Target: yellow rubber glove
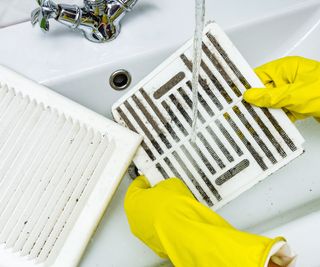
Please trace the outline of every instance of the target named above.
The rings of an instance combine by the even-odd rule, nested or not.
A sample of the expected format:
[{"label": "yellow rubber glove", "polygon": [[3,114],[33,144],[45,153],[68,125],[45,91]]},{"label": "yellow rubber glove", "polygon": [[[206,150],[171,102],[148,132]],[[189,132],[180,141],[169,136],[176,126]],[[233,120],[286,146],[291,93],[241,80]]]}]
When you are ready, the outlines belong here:
[{"label": "yellow rubber glove", "polygon": [[257,106],[263,107],[280,108],[282,107],[292,121],[312,116],[319,120],[320,116],[320,62],[300,57],[286,57],[271,62],[259,67],[255,70],[261,81],[265,84],[266,88],[256,88],[247,90],[244,95],[244,99],[248,102]]},{"label": "yellow rubber glove", "polygon": [[176,178],[169,179],[161,182],[152,188],[145,177],[139,176],[130,186],[125,199],[125,209],[132,232],[136,236],[161,257],[170,259],[174,266],[179,267],[211,267],[215,266],[220,267],[264,267],[266,263],[270,249],[277,242],[283,240],[283,238],[271,239],[239,231],[234,228],[220,216],[207,207],[203,205],[196,200],[182,181]]}]

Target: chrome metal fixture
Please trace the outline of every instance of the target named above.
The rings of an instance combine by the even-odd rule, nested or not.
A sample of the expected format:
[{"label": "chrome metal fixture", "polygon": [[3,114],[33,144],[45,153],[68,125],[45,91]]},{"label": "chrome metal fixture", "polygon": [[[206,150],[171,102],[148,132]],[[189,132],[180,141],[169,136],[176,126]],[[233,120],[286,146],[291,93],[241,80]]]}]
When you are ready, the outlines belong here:
[{"label": "chrome metal fixture", "polygon": [[32,12],[31,17],[31,23],[34,25],[39,23],[41,29],[46,32],[49,31],[49,20],[54,19],[72,29],[81,31],[88,40],[99,43],[110,41],[116,38],[120,32],[120,22],[127,12],[131,11],[131,10],[138,0],[84,0],[84,7],[80,7],[76,5],[62,4],[58,4],[51,0],[37,0],[39,7]]},{"label": "chrome metal fixture", "polygon": [[130,86],[132,79],[130,73],[126,70],[121,69],[112,73],[109,80],[110,86],[114,89],[118,91],[121,91],[126,89]]}]

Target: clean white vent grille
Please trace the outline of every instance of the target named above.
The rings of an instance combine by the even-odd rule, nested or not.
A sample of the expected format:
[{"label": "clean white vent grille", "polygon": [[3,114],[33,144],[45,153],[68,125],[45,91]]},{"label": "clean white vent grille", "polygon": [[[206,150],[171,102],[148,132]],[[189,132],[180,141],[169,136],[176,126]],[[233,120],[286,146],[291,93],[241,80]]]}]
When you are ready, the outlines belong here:
[{"label": "clean white vent grille", "polygon": [[[123,173],[139,143],[140,138],[124,129],[114,125],[114,133],[104,132],[80,119],[68,115],[68,110],[50,105],[37,100],[37,94],[28,94],[15,89],[2,82],[0,86],[0,245],[2,249],[36,265],[42,263],[47,266],[53,264],[61,252],[68,236],[76,223],[88,202],[89,197],[93,195],[96,187],[101,181],[108,182],[112,190],[105,192],[105,199],[110,198],[120,180],[121,176],[112,176],[112,172],[107,171],[112,177],[106,176],[106,168],[112,157],[116,157],[120,164],[111,166]],[[113,137],[119,129],[125,132],[129,146],[125,151],[119,151],[117,156],[117,142],[124,142]],[[63,266],[74,266],[79,259],[75,259],[71,262],[65,257]],[[112,130],[113,123],[103,118],[105,130]],[[17,266],[12,262],[3,262],[0,256],[0,266]],[[77,111],[77,107],[70,101],[70,110]],[[99,218],[92,217],[87,219],[97,223]],[[83,231],[88,231],[85,224]],[[101,117],[96,114],[89,114],[97,117]],[[104,209],[100,209],[101,216]]]},{"label": "clean white vent grille", "polygon": [[205,31],[203,45],[203,55],[199,80],[200,86],[198,95],[199,99],[199,126],[196,143],[191,143],[192,109],[192,89],[191,85],[192,69],[192,41],[189,42],[172,56],[122,99],[114,105],[113,112],[115,120],[132,130],[137,132],[144,136],[142,147],[134,160],[139,170],[146,175],[154,183],[169,177],[180,177],[200,201],[215,209],[219,208],[303,152],[302,145],[303,139],[282,111],[253,107],[241,99],[244,91],[252,87],[259,87],[263,86],[250,67],[241,56],[221,29],[215,24],[209,24]]}]

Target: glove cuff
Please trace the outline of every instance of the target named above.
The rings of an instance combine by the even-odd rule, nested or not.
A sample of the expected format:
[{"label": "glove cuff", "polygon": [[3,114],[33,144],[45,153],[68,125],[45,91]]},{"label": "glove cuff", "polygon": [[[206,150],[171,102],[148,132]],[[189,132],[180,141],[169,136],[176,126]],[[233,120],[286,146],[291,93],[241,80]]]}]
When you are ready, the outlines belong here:
[{"label": "glove cuff", "polygon": [[272,263],[277,264],[277,266],[286,267],[294,267],[296,264],[297,255],[293,252],[289,246],[286,241],[276,239],[276,243],[273,243],[273,244],[268,254],[264,267],[268,267]]}]

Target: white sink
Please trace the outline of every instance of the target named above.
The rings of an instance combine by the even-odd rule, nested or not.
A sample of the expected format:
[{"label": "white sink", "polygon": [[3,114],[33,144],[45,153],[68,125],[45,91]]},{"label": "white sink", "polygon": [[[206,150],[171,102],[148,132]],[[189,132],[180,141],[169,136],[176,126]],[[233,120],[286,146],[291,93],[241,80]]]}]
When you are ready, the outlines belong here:
[{"label": "white sink", "polygon": [[[0,30],[0,63],[7,66],[104,115],[111,117],[110,106],[125,93],[112,90],[108,83],[110,74],[117,69],[126,69],[131,73],[134,85],[145,76],[191,36],[193,29],[193,0],[185,0],[182,14],[176,14],[181,8],[181,1],[164,0],[160,3],[150,0],[141,0],[135,10],[127,16],[123,22],[123,30],[118,39],[111,43],[100,45],[90,43],[76,33],[71,32],[60,26],[52,23],[52,30],[47,36],[34,29],[27,23],[5,28]],[[320,235],[320,230],[310,226],[320,223],[320,190],[320,181],[317,166],[319,160],[320,142],[320,125],[310,119],[296,124],[306,139],[306,153],[295,161],[238,198],[218,212],[237,227],[261,233],[267,232],[272,235],[285,233],[288,239],[300,256],[299,266],[315,267],[320,265],[314,252],[317,246],[311,237]],[[320,60],[320,1],[279,0],[265,1],[247,1],[228,0],[208,2],[208,18],[214,18],[222,25],[241,52],[253,67],[287,54],[300,55]],[[123,210],[123,199],[130,180],[125,176],[83,259],[81,267],[101,266],[138,266],[157,266],[163,262],[146,247],[131,235]],[[309,224],[309,234],[301,241],[302,227]]]}]

